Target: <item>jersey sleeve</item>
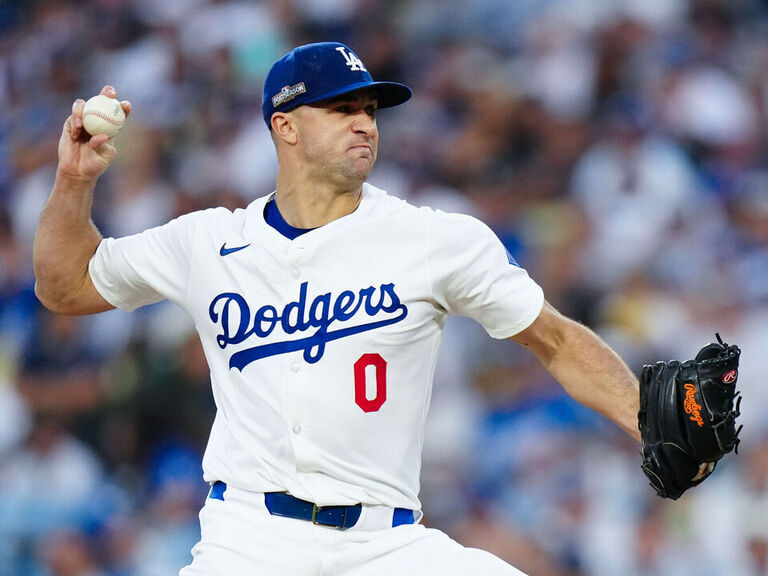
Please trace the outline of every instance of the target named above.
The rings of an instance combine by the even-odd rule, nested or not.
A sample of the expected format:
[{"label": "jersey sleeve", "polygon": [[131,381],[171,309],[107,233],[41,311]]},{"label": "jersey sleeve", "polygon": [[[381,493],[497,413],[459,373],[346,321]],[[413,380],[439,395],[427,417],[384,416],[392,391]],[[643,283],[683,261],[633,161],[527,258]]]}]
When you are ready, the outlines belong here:
[{"label": "jersey sleeve", "polygon": [[506,338],[516,334],[530,325],[540,313],[544,300],[543,290],[512,257],[492,230],[482,222],[472,217],[459,214],[449,214],[437,211],[430,227],[430,246],[428,258],[434,297],[451,314],[473,318],[494,338]]},{"label": "jersey sleeve", "polygon": [[89,263],[89,272],[95,288],[110,304],[122,310],[131,311],[141,306],[167,299],[183,306],[188,285],[194,228],[194,214],[188,214],[175,219],[164,225],[133,235],[117,239],[107,238],[103,239]]}]

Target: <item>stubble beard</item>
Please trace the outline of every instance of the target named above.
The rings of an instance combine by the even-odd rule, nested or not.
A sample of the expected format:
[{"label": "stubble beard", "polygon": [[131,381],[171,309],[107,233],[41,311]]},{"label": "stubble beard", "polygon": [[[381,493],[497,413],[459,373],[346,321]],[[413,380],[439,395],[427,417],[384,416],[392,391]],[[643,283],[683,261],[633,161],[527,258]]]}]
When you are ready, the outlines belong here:
[{"label": "stubble beard", "polygon": [[368,159],[364,158],[352,159],[346,158],[339,161],[326,165],[326,174],[329,179],[335,183],[342,189],[357,189],[367,180],[375,163],[375,159]]}]

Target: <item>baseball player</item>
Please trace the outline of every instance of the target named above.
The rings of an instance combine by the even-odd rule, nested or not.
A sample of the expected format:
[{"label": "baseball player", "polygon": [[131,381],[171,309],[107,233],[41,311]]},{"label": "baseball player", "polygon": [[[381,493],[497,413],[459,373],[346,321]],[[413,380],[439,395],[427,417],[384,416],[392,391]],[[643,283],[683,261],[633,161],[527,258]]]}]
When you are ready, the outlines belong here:
[{"label": "baseball player", "polygon": [[[34,252],[37,297],[50,309],[65,314],[91,314],[116,307],[127,311],[168,298],[193,317],[209,364],[217,413],[203,461],[204,478],[212,487],[200,514],[201,538],[181,576],[322,575],[353,576],[405,574],[520,575],[519,571],[486,552],[463,547],[442,532],[422,526],[419,493],[420,454],[441,330],[448,313],[475,318],[493,338],[509,338],[531,350],[575,399],[607,416],[639,440],[637,380],[621,359],[588,329],[560,315],[544,298],[542,290],[518,265],[487,226],[471,217],[412,206],[365,182],[378,156],[377,110],[407,102],[412,91],[403,84],[373,81],[362,60],[348,47],[336,42],[301,45],[276,62],[265,79],[262,112],[279,160],[276,191],[240,210],[211,209],[184,215],[166,224],[126,238],[103,238],[90,219],[90,205],[98,177],[108,168],[117,151],[106,135],[88,136],[82,129],[82,100],[76,100],[62,131],[56,180],[36,232]],[[115,90],[107,85],[101,92],[116,99]]]}]

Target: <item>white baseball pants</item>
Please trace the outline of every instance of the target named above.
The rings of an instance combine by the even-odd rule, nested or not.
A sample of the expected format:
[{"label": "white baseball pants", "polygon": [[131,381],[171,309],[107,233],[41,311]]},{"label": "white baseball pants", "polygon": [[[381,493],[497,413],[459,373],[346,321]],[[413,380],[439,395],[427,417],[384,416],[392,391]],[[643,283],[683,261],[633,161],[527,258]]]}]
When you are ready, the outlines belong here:
[{"label": "white baseball pants", "polygon": [[223,500],[208,498],[200,513],[201,539],[192,550],[193,562],[179,572],[179,576],[251,576],[255,575],[294,576],[377,576],[438,574],[442,576],[526,576],[523,573],[487,552],[462,546],[442,532],[416,524],[391,527],[391,510],[387,521],[387,509],[365,507],[356,526],[343,531],[313,524],[307,521],[270,515],[264,503],[264,494],[248,492],[228,486]]}]

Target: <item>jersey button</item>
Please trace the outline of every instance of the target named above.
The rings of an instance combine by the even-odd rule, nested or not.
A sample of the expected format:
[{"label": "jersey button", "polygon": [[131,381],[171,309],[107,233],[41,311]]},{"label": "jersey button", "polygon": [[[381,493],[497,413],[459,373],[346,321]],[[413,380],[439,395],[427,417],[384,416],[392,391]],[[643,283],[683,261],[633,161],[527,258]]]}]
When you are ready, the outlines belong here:
[{"label": "jersey button", "polygon": [[300,434],[302,430],[302,428],[300,424],[295,424],[292,429],[295,435],[296,434]]},{"label": "jersey button", "polygon": [[294,278],[299,278],[301,274],[300,270],[298,269],[293,269],[291,273]]},{"label": "jersey button", "polygon": [[299,371],[300,367],[299,363],[297,362],[293,362],[295,363],[292,363],[290,368],[292,372],[296,373]]}]

